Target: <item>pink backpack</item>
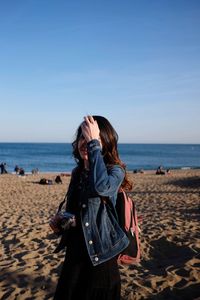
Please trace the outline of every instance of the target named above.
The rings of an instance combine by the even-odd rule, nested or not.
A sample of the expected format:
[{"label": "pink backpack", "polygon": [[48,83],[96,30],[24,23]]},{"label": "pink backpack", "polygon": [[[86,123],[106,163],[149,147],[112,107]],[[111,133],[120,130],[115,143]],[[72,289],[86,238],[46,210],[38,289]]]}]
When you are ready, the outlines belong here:
[{"label": "pink backpack", "polygon": [[124,190],[120,189],[118,193],[118,195],[116,205],[116,209],[118,217],[118,220],[121,227],[124,231],[129,239],[129,245],[118,257],[118,262],[124,264],[131,264],[138,263],[140,260],[140,247],[139,232],[140,230],[138,224],[137,212],[136,211],[135,205],[132,199],[128,196]]}]

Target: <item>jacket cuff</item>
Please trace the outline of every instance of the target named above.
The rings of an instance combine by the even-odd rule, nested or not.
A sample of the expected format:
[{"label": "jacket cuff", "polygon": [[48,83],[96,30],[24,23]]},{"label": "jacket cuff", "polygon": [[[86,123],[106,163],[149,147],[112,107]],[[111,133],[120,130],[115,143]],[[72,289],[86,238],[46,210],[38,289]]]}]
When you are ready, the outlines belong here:
[{"label": "jacket cuff", "polygon": [[95,139],[92,140],[87,143],[87,149],[89,152],[99,149],[101,149],[101,146],[99,140]]}]

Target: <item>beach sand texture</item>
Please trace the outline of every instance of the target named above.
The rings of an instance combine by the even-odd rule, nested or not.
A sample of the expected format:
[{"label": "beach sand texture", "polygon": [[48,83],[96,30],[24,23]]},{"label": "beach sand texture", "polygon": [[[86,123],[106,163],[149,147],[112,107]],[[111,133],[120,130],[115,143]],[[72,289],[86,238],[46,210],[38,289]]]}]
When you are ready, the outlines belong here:
[{"label": "beach sand texture", "polygon": [[[171,300],[178,299],[197,299],[200,295],[200,170],[177,170],[168,175],[156,175],[150,171],[143,174],[131,174],[134,184],[132,195],[137,207],[138,213],[142,218],[141,229],[142,260],[138,265],[130,266],[120,266],[122,281],[122,293],[123,299],[167,299]],[[52,233],[48,223],[50,216],[54,214],[58,204],[63,199],[70,179],[69,175],[62,177],[63,185],[41,185],[37,183],[44,175],[40,174],[21,177],[16,175],[6,174],[0,176],[0,210],[1,230],[0,265],[0,299],[17,300],[52,299],[65,253],[53,254],[54,249],[58,241]],[[45,174],[50,179],[55,179],[55,174]]]}]

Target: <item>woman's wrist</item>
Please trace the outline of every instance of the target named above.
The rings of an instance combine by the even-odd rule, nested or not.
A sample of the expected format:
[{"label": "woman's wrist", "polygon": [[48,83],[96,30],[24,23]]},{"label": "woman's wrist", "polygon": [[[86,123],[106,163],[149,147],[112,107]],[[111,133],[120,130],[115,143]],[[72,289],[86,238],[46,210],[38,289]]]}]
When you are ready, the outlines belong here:
[{"label": "woman's wrist", "polygon": [[89,144],[94,141],[95,143],[97,141],[100,145],[100,142],[98,138],[92,138],[86,141],[87,143],[88,144]]},{"label": "woman's wrist", "polygon": [[92,136],[89,137],[85,137],[87,143],[93,140],[97,140],[100,141],[100,136],[98,136],[100,135],[96,136],[90,137]]}]

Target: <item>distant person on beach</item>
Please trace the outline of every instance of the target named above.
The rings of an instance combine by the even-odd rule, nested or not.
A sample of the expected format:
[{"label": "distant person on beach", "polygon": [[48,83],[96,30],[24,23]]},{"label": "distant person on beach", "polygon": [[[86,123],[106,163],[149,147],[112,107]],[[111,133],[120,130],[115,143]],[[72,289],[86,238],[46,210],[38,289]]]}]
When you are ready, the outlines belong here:
[{"label": "distant person on beach", "polygon": [[14,171],[17,173],[15,174],[19,174],[20,169],[18,165],[16,165],[14,169]]},{"label": "distant person on beach", "polygon": [[53,185],[54,183],[58,184],[62,184],[62,181],[60,176],[58,176],[60,175],[56,176],[55,181],[54,180],[45,178],[41,178],[39,182],[37,183],[44,185]]},{"label": "distant person on beach", "polygon": [[31,173],[34,175],[38,174],[39,173],[39,169],[37,168],[33,169],[32,169]]},{"label": "distant person on beach", "polygon": [[0,164],[1,174],[7,174],[8,173],[6,169],[6,163],[2,163]]},{"label": "distant person on beach", "polygon": [[19,171],[19,175],[24,176],[25,174],[25,172],[23,168],[20,168]]},{"label": "distant person on beach", "polygon": [[46,185],[52,185],[53,184],[53,180],[44,178],[42,178],[41,180],[40,178],[39,184]]},{"label": "distant person on beach", "polygon": [[144,170],[142,169],[138,169],[140,170],[137,169],[133,170],[134,175],[135,174],[140,173],[140,174],[144,174]]},{"label": "distant person on beach", "polygon": [[62,180],[60,176],[61,175],[57,175],[55,179],[55,182],[58,184],[62,184]]},{"label": "distant person on beach", "polygon": [[73,148],[73,153],[77,166],[73,171],[67,195],[66,211],[70,212],[76,216],[76,226],[69,229],[62,236],[60,243],[55,251],[55,253],[67,246],[65,259],[55,293],[54,300],[75,300],[79,299],[90,300],[120,300],[120,295],[121,283],[117,260],[117,256],[128,246],[129,242],[125,234],[117,222],[115,215],[115,208],[117,193],[120,187],[130,189],[131,185],[127,177],[125,166],[119,158],[117,146],[118,136],[116,132],[108,120],[100,116],[87,116],[78,128],[75,140],[72,144]]},{"label": "distant person on beach", "polygon": [[156,175],[165,175],[165,172],[162,166],[159,166],[156,171]]},{"label": "distant person on beach", "polygon": [[168,168],[166,172],[169,176],[171,174],[171,170],[169,169]]}]

